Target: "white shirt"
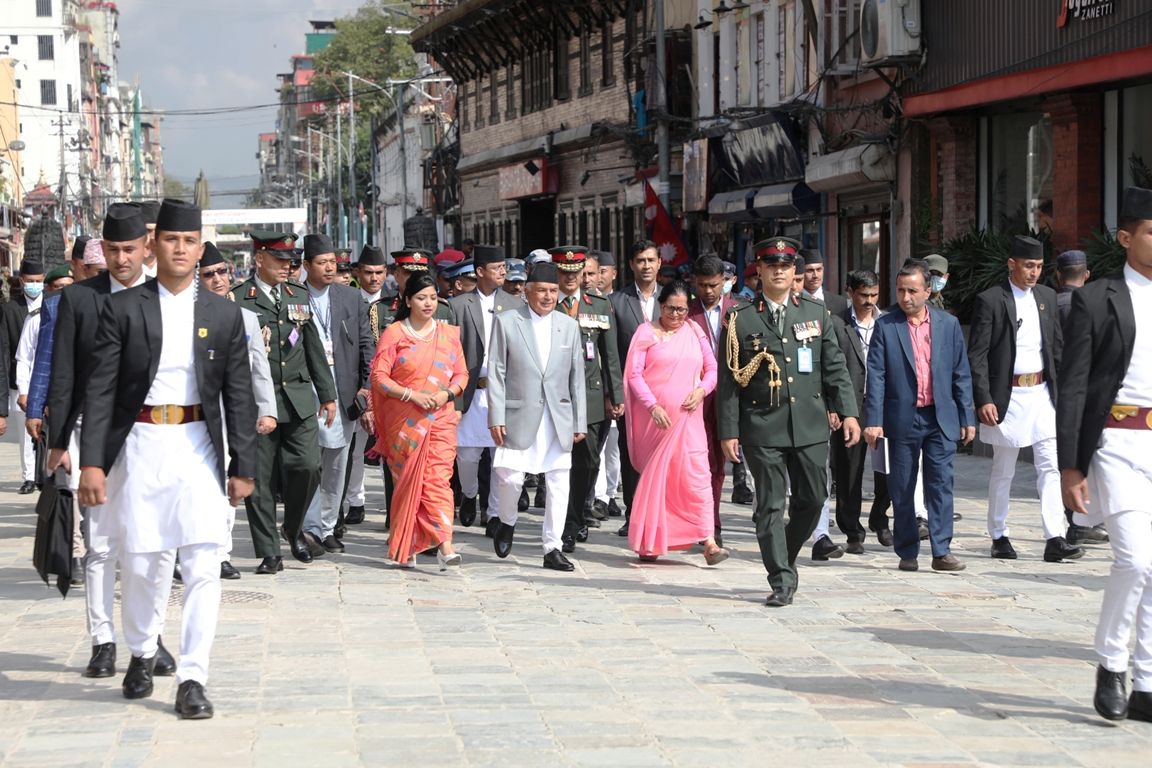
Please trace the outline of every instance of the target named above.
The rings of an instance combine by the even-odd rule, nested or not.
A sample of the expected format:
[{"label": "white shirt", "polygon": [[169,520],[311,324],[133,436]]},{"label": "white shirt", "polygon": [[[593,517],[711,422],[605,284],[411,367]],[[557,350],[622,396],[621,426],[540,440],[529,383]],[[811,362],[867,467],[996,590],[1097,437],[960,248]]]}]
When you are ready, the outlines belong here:
[{"label": "white shirt", "polygon": [[1010,282],[1010,286],[1014,297],[1017,320],[1016,339],[1016,353],[1013,374],[1035,373],[1043,370],[1042,343],[1042,334],[1040,326],[1038,309],[1032,289],[1022,289]]},{"label": "white shirt", "polygon": [[141,272],[135,281],[130,285],[125,285],[119,282],[115,277],[111,277],[110,282],[110,293],[117,293],[124,290],[141,285],[150,277],[146,272]]},{"label": "white shirt", "polygon": [[199,404],[201,400],[195,373],[194,356],[194,306],[195,291],[192,285],[175,295],[162,285],[158,285],[163,335],[160,357],[156,375],[144,403],[151,405],[171,404],[180,405]]},{"label": "white shirt", "polygon": [[365,302],[371,304],[381,300],[382,290],[370,294],[361,288],[360,291]]},{"label": "white shirt", "polygon": [[1133,353],[1115,402],[1142,407],[1152,407],[1152,281],[1140,274],[1129,265],[1125,265],[1124,270],[1125,281],[1130,292],[1136,324],[1136,337],[1133,346]]},{"label": "white shirt", "polygon": [[144,276],[147,278],[152,278],[156,277],[157,271],[157,265],[155,260],[151,266],[150,266],[145,262],[142,267]]},{"label": "white shirt", "polygon": [[822,285],[814,292],[810,292],[805,289],[801,292],[805,295],[816,300],[823,302],[824,300],[824,293]]},{"label": "white shirt", "polygon": [[655,309],[657,289],[658,286],[654,286],[652,295],[646,299],[642,292],[637,287],[637,292],[641,304],[643,315],[645,320],[649,320],[653,319]]},{"label": "white shirt", "polygon": [[713,308],[704,308],[704,316],[707,324],[713,347],[715,347],[718,343],[722,317],[721,307],[722,299]]},{"label": "white shirt", "polygon": [[26,396],[28,392],[41,321],[39,309],[42,305],[43,294],[33,299],[28,301],[28,313],[21,331],[14,357],[16,365],[16,382],[18,395]]},{"label": "white shirt", "polygon": [[547,370],[551,350],[552,318],[548,315],[539,315],[530,310],[530,318],[542,370]]},{"label": "white shirt", "polygon": [[495,290],[487,296],[477,289],[476,294],[480,302],[483,328],[484,356],[481,365],[480,376],[487,376],[487,370],[488,352],[490,345],[494,319],[496,292]]},{"label": "white shirt", "polygon": [[878,308],[873,308],[871,316],[867,323],[861,323],[856,313],[855,306],[850,304],[850,309],[853,325],[853,329],[861,343],[864,353],[864,359],[866,365],[868,355],[877,317],[881,314]]}]

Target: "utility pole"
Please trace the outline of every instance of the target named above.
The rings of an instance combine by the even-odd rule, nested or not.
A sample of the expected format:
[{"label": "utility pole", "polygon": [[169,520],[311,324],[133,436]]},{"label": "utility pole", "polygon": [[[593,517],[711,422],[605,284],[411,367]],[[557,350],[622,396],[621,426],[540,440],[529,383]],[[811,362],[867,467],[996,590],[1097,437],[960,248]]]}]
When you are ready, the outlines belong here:
[{"label": "utility pole", "polygon": [[61,223],[66,232],[68,228],[67,216],[68,212],[67,203],[67,193],[68,189],[67,184],[66,161],[64,131],[64,116],[62,112],[56,125],[59,129],[59,176],[60,198],[60,207]]},{"label": "utility pole", "polygon": [[399,132],[399,147],[401,163],[402,201],[401,199],[402,213],[401,223],[406,222],[408,218],[408,169],[406,149],[405,98],[405,84],[401,83],[397,86],[398,98],[393,98],[394,106],[397,111],[397,124]]},{"label": "utility pole", "polygon": [[658,196],[665,209],[669,208],[670,163],[669,131],[666,116],[667,109],[666,86],[666,70],[665,7],[664,0],[655,0],[654,5],[655,56],[655,83],[653,103],[656,113],[656,137],[658,148]]},{"label": "utility pole", "polygon": [[[355,244],[359,244],[359,221],[354,164],[355,160],[355,106],[353,76],[349,71],[348,76],[349,100],[350,112],[348,146],[348,166],[350,207],[349,216],[350,223],[349,228],[350,232],[349,245],[353,247],[352,232],[356,232]],[[352,217],[356,217],[356,228],[352,226]]]},{"label": "utility pole", "polygon": [[335,171],[338,216],[337,221],[337,245],[346,247],[347,241],[347,236],[344,224],[344,208],[343,185],[342,181],[343,175],[339,160],[339,154],[342,148],[342,118],[340,112],[341,106],[338,102],[337,111],[337,127],[335,147],[336,151]]}]

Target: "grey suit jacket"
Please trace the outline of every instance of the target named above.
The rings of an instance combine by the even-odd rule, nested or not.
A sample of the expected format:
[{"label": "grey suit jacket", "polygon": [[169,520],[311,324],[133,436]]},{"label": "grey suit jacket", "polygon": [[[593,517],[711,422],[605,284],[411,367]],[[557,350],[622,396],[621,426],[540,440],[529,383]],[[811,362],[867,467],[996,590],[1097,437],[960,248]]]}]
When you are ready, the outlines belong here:
[{"label": "grey suit jacket", "polygon": [[[468,370],[468,383],[459,401],[459,410],[466,412],[470,408],[480,375],[485,353],[486,343],[484,336],[483,310],[480,298],[476,290],[453,297],[449,302],[460,328],[461,344],[463,349]],[[512,309],[525,306],[524,297],[511,295],[497,288],[495,295],[493,312],[497,314]]]},{"label": "grey suit jacket", "polygon": [[331,284],[329,289],[335,380],[339,403],[345,417],[351,419],[360,414],[353,410],[356,393],[367,384],[375,351],[375,344],[368,318],[368,306],[363,300],[360,290],[339,284]]},{"label": "grey suit jacket", "polygon": [[489,426],[506,426],[505,446],[515,450],[525,450],[532,445],[545,416],[545,402],[563,450],[572,451],[574,434],[587,432],[587,413],[585,389],[585,372],[578,323],[562,313],[553,312],[549,316],[552,326],[552,344],[546,370],[542,370],[528,305],[495,315],[488,364]]},{"label": "grey suit jacket", "polygon": [[258,418],[268,417],[277,419],[277,409],[274,384],[266,351],[263,343],[258,315],[247,309],[241,308],[245,332],[247,337],[250,368]]}]

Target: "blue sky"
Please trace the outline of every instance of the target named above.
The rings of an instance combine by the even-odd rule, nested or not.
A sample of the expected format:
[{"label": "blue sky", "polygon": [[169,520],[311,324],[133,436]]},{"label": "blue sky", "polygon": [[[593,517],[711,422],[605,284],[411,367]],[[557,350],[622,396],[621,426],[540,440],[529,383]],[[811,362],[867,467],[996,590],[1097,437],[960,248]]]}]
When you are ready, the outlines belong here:
[{"label": "blue sky", "polygon": [[[309,20],[332,19],[352,14],[362,3],[356,0],[117,0],[120,16],[120,78],[127,82],[139,81],[152,108],[167,110],[204,109],[274,103],[276,99],[277,73],[289,71],[289,56],[302,52]],[[164,120],[161,131],[166,172],[190,185],[200,169],[204,170],[213,192],[250,188],[258,181],[256,158],[258,133],[275,130],[275,108],[211,116],[171,115]],[[239,206],[243,197],[218,198],[217,207]]]}]

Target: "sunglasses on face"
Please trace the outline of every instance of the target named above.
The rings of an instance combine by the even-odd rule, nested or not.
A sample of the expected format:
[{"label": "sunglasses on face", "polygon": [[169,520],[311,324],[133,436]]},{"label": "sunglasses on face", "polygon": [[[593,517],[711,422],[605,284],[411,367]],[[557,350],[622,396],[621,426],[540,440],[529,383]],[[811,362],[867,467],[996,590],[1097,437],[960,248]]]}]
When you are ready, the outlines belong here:
[{"label": "sunglasses on face", "polygon": [[224,276],[228,274],[228,270],[225,266],[217,269],[205,271],[201,273],[202,279],[211,279],[220,276]]}]

